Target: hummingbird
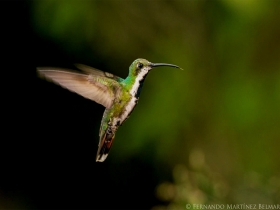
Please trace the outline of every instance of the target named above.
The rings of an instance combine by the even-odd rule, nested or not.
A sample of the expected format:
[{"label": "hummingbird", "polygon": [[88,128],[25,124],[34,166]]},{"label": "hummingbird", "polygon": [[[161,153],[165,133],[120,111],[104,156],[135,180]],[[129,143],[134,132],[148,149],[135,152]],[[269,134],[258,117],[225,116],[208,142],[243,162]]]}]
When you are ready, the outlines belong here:
[{"label": "hummingbird", "polygon": [[116,132],[118,129],[131,114],[138,102],[145,78],[151,69],[155,67],[166,66],[182,69],[179,66],[165,63],[152,63],[145,59],[139,58],[134,61],[130,66],[128,76],[124,79],[107,72],[102,71],[82,64],[77,64],[76,67],[82,71],[80,72],[74,71],[69,69],[41,67],[37,68],[39,75],[61,86],[86,98],[94,101],[104,106],[105,110],[102,119],[99,134],[99,141],[96,159],[97,162],[103,162],[107,157],[115,137]]}]

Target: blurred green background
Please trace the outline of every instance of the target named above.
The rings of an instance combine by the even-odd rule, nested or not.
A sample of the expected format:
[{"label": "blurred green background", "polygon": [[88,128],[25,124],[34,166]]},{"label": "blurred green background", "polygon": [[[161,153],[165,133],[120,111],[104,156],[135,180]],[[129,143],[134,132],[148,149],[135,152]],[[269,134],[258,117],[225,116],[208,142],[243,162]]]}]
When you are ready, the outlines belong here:
[{"label": "blurred green background", "polygon": [[[22,71],[31,73],[37,80],[32,88],[33,104],[32,113],[36,114],[34,126],[29,131],[36,140],[28,139],[28,145],[16,142],[13,146],[20,144],[28,151],[15,153],[23,158],[22,162],[13,161],[16,167],[22,167],[23,174],[19,173],[14,179],[10,178],[0,190],[0,207],[7,208],[123,208],[170,209],[186,209],[186,204],[261,204],[280,204],[280,198],[280,12],[280,0],[229,0],[145,1],[111,0],[107,1],[71,0],[43,0],[36,1],[13,2],[12,8],[18,7],[13,15],[17,16],[14,27],[21,27],[16,36],[25,53],[19,53],[27,63]],[[95,163],[98,140],[98,132],[104,107],[36,77],[36,66],[51,66],[70,67],[75,63],[83,63],[125,78],[128,73],[128,66],[137,58],[144,58],[152,62],[170,63],[181,66],[184,71],[162,67],[152,70],[145,81],[139,103],[131,116],[118,131],[112,150],[104,163]]]}]

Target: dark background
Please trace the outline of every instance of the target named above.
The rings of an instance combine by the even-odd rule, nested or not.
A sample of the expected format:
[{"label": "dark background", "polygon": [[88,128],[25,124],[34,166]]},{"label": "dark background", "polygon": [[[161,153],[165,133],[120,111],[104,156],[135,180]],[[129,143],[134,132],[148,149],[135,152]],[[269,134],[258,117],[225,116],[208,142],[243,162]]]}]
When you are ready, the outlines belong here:
[{"label": "dark background", "polygon": [[[108,208],[185,209],[186,203],[207,204],[219,203],[226,204],[255,203],[274,204],[280,203],[280,166],[279,162],[280,118],[280,28],[279,1],[78,1],[1,1],[2,83],[2,113],[0,209],[85,208],[89,209]],[[125,78],[130,64],[139,56],[154,62],[172,63],[181,66],[185,71],[167,68],[159,68],[152,71],[146,79],[138,106],[127,122],[118,131],[112,150],[104,163],[95,163],[98,140],[99,127],[104,109],[102,106],[37,77],[36,66],[46,66],[73,67],[73,63],[83,63]]]}]

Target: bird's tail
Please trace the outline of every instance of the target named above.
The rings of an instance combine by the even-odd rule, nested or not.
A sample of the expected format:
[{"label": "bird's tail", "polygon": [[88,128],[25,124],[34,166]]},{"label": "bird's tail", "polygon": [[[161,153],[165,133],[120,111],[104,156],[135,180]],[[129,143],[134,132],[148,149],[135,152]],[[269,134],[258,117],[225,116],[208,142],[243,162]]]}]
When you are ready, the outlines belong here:
[{"label": "bird's tail", "polygon": [[107,134],[106,131],[103,137],[100,141],[99,143],[99,147],[97,152],[96,161],[99,162],[103,162],[107,157],[113,142],[114,138],[115,138],[115,134]]}]

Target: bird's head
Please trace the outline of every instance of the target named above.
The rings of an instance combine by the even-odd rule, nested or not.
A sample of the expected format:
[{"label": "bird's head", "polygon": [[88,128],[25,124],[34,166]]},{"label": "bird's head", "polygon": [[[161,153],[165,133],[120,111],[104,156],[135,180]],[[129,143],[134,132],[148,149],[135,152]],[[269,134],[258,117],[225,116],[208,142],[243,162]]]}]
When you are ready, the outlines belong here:
[{"label": "bird's head", "polygon": [[129,70],[131,76],[136,76],[141,75],[145,76],[152,68],[162,66],[167,66],[181,69],[180,67],[172,64],[160,63],[152,63],[145,59],[139,58],[138,58],[130,65]]}]

